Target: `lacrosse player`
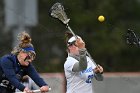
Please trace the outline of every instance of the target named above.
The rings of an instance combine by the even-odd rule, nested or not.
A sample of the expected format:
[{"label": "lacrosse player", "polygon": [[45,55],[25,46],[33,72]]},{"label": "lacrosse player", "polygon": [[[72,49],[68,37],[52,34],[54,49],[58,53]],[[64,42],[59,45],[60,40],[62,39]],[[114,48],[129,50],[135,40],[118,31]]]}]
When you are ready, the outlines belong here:
[{"label": "lacrosse player", "polygon": [[77,36],[78,38],[77,40],[72,34],[67,32],[66,35],[66,40],[68,56],[64,64],[65,78],[66,76],[67,84],[67,93],[94,93],[92,84],[93,82],[92,83],[94,76],[96,80],[101,81],[103,80],[103,74],[102,76],[103,70],[102,66],[99,65],[95,66],[91,60],[86,54],[85,42],[83,41],[81,37]]},{"label": "lacrosse player", "polygon": [[40,91],[43,92],[47,92],[49,89],[48,84],[46,84],[42,78],[41,78],[36,70],[32,64],[32,62],[35,58],[36,54],[32,44],[31,43],[31,38],[28,33],[24,32],[23,32],[18,35],[18,38],[20,42],[12,51],[11,53],[4,56],[0,59],[0,93],[14,93],[16,88],[26,93],[32,93],[32,91],[27,87],[26,87],[21,83],[20,82],[23,76],[27,75],[40,87]]}]

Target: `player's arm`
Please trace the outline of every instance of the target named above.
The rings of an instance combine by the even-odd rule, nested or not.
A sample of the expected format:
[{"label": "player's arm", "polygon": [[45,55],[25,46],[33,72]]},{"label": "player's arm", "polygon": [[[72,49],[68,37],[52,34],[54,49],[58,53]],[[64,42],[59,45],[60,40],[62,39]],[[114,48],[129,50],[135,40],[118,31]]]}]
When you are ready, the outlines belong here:
[{"label": "player's arm", "polygon": [[104,77],[103,76],[103,67],[99,65],[97,65],[97,66],[94,70],[95,74],[94,75],[96,80],[99,81],[103,81]]},{"label": "player's arm", "polygon": [[30,64],[26,70],[26,71],[29,76],[30,78],[31,76],[31,78],[40,88],[41,92],[48,92],[49,91],[49,87],[47,83],[42,79],[44,78],[41,78],[39,74],[36,70],[32,64]]},{"label": "player's arm", "polygon": [[87,68],[87,64],[86,53],[86,49],[84,47],[83,49],[79,49],[79,51],[80,57],[79,62],[76,62],[73,67],[72,71],[76,72],[84,70]]},{"label": "player's arm", "polygon": [[32,64],[29,64],[28,68],[26,70],[27,75],[40,87],[42,86],[49,85],[42,79],[44,78],[41,78],[39,74],[36,70]]}]

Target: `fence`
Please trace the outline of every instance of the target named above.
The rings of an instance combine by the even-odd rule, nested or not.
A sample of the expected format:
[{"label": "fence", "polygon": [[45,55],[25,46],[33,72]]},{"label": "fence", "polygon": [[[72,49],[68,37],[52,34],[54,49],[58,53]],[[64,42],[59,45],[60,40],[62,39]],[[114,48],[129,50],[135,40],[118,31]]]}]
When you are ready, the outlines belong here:
[{"label": "fence", "polygon": [[140,73],[105,73],[104,76],[105,77],[103,82],[96,82],[98,81],[94,80],[94,85],[95,93],[139,93],[140,91]]},{"label": "fence", "polygon": [[[99,82],[94,79],[94,89],[95,93],[139,93],[140,91],[140,73],[104,73],[104,81],[100,82]],[[49,93],[65,93],[65,87],[66,87],[64,75],[63,73],[48,73],[46,74],[44,73],[40,75],[46,80],[51,87],[52,89],[53,90]]]}]

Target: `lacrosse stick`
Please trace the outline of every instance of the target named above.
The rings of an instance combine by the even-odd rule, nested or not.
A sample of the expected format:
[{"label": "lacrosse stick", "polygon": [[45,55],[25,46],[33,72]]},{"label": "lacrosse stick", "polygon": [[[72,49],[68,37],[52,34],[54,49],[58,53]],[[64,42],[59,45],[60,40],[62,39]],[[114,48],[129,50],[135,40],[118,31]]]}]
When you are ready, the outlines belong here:
[{"label": "lacrosse stick", "polygon": [[[70,27],[68,23],[69,23],[70,19],[68,19],[66,13],[65,13],[63,5],[60,3],[55,3],[51,8],[50,10],[51,14],[51,16],[55,18],[60,20],[60,21],[67,26],[65,27],[69,29],[69,30],[73,35],[76,39],[78,38],[71,28]],[[87,52],[88,57],[89,56],[96,67],[97,67],[97,65],[92,58],[88,51]]]},{"label": "lacrosse stick", "polygon": [[129,29],[128,30],[126,36],[126,40],[127,44],[140,46],[140,42],[139,38],[138,38],[133,30]]},{"label": "lacrosse stick", "polygon": [[[41,92],[39,88],[38,90],[32,90],[33,93],[36,93]],[[25,92],[14,92],[17,93],[27,93]],[[51,91],[51,88],[49,88],[49,91]],[[43,93],[44,93],[44,92],[43,91]]]}]

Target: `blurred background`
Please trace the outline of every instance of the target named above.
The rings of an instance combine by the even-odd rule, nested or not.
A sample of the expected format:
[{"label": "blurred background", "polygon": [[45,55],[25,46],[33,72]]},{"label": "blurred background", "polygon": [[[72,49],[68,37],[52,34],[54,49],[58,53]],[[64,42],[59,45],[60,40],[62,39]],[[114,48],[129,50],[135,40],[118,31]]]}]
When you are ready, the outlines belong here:
[{"label": "blurred background", "polygon": [[[129,86],[125,88],[129,90],[133,87],[129,88],[132,85],[134,87],[135,80],[139,80],[140,54],[140,47],[133,45],[128,45],[126,42],[126,35],[127,29],[132,29],[136,32],[139,37],[140,35],[140,0],[80,0],[22,0],[0,0],[0,56],[4,55],[11,52],[12,48],[17,44],[17,34],[22,31],[26,30],[25,31],[29,32],[32,38],[32,42],[35,48],[37,55],[35,62],[33,62],[37,70],[41,73],[51,73],[51,76],[55,77],[52,74],[63,76],[60,79],[64,78],[62,82],[66,80],[63,75],[63,65],[67,56],[65,40],[65,36],[64,35],[67,30],[65,26],[61,22],[56,19],[52,18],[49,14],[49,10],[54,3],[59,2],[63,4],[66,12],[67,16],[71,19],[69,23],[70,26],[76,34],[81,36],[84,40],[86,42],[86,46],[88,50],[96,62],[97,63],[103,66],[106,78],[103,84],[96,84],[101,87],[104,86],[105,82],[112,82],[107,80],[113,75],[119,80],[115,80],[112,84],[121,80],[125,80],[124,85],[129,83]],[[99,22],[97,18],[102,14],[105,18],[105,22]],[[138,87],[133,89],[139,92],[138,86],[140,86],[140,82],[137,82],[136,87]],[[100,93],[105,93],[100,90],[97,88],[94,89]],[[123,72],[123,74],[114,74],[119,72]],[[112,91],[115,93],[126,93],[124,92],[116,92]],[[61,87],[63,87],[65,92],[65,84]],[[107,93],[113,93],[108,90]],[[103,89],[107,90],[105,86]],[[53,93],[59,93],[58,92],[51,92]],[[126,82],[130,80],[132,82]],[[134,77],[131,78],[132,74]],[[133,93],[129,91],[128,93]]]}]

